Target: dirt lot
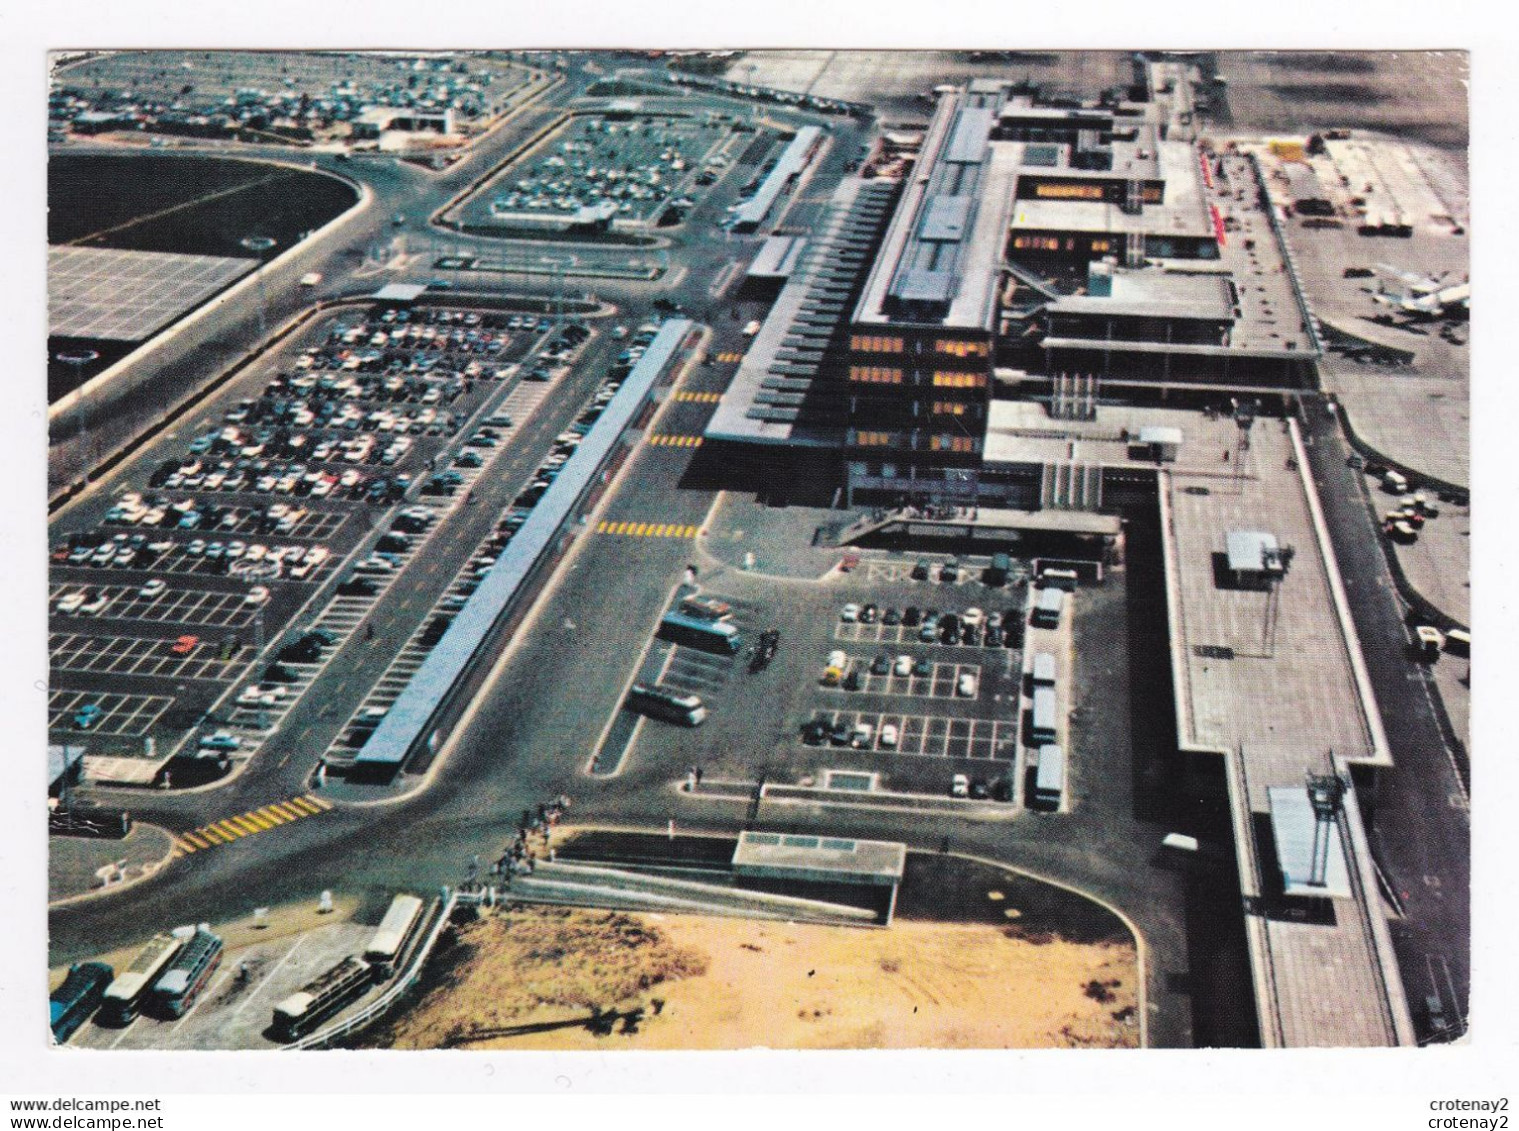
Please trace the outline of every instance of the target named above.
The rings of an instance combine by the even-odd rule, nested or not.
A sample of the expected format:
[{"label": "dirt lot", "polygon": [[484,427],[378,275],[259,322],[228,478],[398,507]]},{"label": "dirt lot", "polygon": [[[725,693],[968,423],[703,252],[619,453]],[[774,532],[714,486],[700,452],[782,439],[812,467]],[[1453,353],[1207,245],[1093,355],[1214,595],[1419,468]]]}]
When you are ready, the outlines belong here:
[{"label": "dirt lot", "polygon": [[[717,918],[529,907],[464,924],[453,943],[435,955],[430,982],[416,1006],[364,1042],[371,1047],[588,1050],[597,1049],[870,1048],[1133,1047],[1138,1045],[1136,952],[1131,944],[1067,942],[986,923],[936,923],[900,920],[886,931]],[[1011,925],[1019,913],[1009,906],[1005,919]]]}]

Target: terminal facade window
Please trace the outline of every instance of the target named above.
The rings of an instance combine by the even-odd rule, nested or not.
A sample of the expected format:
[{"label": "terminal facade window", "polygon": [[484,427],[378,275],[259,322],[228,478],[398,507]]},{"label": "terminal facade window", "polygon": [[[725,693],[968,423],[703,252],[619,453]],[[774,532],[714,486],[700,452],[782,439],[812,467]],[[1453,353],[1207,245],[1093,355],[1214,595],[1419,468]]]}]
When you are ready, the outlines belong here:
[{"label": "terminal facade window", "polygon": [[977,450],[975,438],[968,436],[946,435],[936,435],[931,438],[931,450],[940,452],[973,453]]},{"label": "terminal facade window", "polygon": [[867,447],[874,446],[889,446],[894,442],[892,433],[881,431],[857,431],[855,435],[855,442],[857,446]]},{"label": "terminal facade window", "polygon": [[904,341],[901,337],[866,335],[851,335],[851,349],[858,352],[883,353],[902,353],[904,349]]},{"label": "terminal facade window", "polygon": [[935,401],[933,405],[933,412],[937,415],[953,415],[958,416],[965,415],[969,406],[966,402],[948,401]]},{"label": "terminal facade window", "polygon": [[937,339],[934,344],[936,352],[960,358],[985,358],[990,356],[990,346],[988,342],[950,339]]},{"label": "terminal facade window", "polygon": [[901,384],[903,379],[902,369],[891,367],[861,366],[852,366],[849,369],[848,377],[850,381],[859,383],[882,384]]},{"label": "terminal facade window", "polygon": [[1100,201],[1106,197],[1103,185],[1084,183],[1039,183],[1035,188],[1035,197],[1047,199],[1070,199]]},{"label": "terminal facade window", "polygon": [[1013,245],[1015,249],[1020,250],[1047,251],[1056,252],[1061,249],[1061,241],[1058,237],[1052,236],[1021,235],[1014,238]]},{"label": "terminal facade window", "polygon": [[933,376],[933,386],[941,388],[969,388],[980,389],[986,387],[986,374],[945,371],[936,371]]}]

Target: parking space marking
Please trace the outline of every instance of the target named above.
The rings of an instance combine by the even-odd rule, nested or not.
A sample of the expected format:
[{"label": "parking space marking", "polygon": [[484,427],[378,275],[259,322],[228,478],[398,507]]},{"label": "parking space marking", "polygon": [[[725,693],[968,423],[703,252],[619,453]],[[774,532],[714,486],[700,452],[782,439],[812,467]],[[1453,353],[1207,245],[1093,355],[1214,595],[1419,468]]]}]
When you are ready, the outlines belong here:
[{"label": "parking space marking", "polygon": [[[821,711],[815,717],[825,719],[831,731],[842,722],[847,723],[851,731],[862,722],[873,729],[870,746],[857,748],[877,753],[946,758],[1013,762],[1016,756],[1017,723],[1010,721],[851,711]],[[881,727],[888,724],[898,727],[898,740],[895,747],[882,747],[879,742]]]},{"label": "parking space marking", "polygon": [[183,656],[174,654],[175,641],[126,637],[87,637],[74,634],[53,634],[49,640],[50,668],[55,671],[95,672],[108,674],[159,675],[174,679],[224,681],[231,679],[223,661],[203,656],[207,649],[206,643],[199,641]]},{"label": "parking space marking", "polygon": [[969,674],[974,677],[978,695],[982,670],[980,665],[943,662],[934,662],[928,675],[897,676],[893,671],[886,674],[876,674],[869,671],[870,659],[850,656],[850,666],[861,674],[861,686],[852,690],[840,685],[824,688],[828,691],[849,694],[868,694],[931,698],[961,698],[972,700],[977,696],[958,696],[957,690],[961,675]]},{"label": "parking space marking", "polygon": [[73,720],[85,706],[92,704],[101,709],[96,721],[88,727],[87,733],[123,737],[143,737],[173,703],[173,697],[117,693],[96,693],[58,688],[51,693],[48,706],[50,731],[82,731]]}]

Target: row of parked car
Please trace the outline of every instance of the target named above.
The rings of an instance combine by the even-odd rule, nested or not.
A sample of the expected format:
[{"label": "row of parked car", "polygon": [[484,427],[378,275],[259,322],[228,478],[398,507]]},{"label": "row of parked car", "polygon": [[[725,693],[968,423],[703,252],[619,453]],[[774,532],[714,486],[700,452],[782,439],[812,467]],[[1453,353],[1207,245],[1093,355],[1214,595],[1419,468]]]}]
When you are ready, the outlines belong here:
[{"label": "row of parked car", "polygon": [[960,613],[946,612],[909,605],[902,611],[889,607],[883,610],[874,604],[849,603],[842,608],[839,619],[844,623],[874,624],[878,621],[884,625],[918,629],[918,638],[925,643],[941,643],[950,645],[1019,648],[1023,643],[1023,624],[1021,612],[1015,608],[987,613],[974,606]]}]

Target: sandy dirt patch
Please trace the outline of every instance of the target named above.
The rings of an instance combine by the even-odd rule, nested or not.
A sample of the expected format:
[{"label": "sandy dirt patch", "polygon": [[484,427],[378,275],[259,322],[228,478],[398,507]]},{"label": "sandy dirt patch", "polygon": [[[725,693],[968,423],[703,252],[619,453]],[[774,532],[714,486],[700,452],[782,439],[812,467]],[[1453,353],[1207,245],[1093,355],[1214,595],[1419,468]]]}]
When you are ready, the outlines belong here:
[{"label": "sandy dirt patch", "polygon": [[367,1043],[406,1048],[604,1050],[608,1049],[1136,1047],[1136,954],[1131,944],[1084,944],[1020,936],[1016,926],[900,921],[884,931],[706,917],[624,913],[562,908],[520,908],[461,926],[455,944],[437,954],[429,988],[417,1004]]}]

